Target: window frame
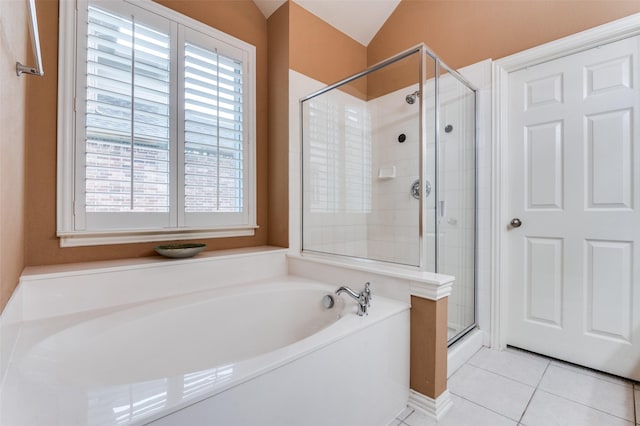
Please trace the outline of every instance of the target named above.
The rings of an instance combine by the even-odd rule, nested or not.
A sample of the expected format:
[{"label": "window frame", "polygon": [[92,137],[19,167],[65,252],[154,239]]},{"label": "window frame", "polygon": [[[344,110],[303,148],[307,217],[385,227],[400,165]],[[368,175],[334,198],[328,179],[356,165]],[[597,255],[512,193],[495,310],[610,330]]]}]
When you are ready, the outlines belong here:
[{"label": "window frame", "polygon": [[[57,233],[61,247],[81,246],[206,238],[216,238],[254,235],[257,227],[256,213],[256,50],[254,46],[150,0],[78,0],[60,2],[58,86],[57,175]],[[128,8],[133,7],[170,21],[172,42],[171,67],[171,146],[170,227],[130,228],[121,230],[85,229],[84,193],[78,193],[84,186],[84,151],[79,149],[81,142],[75,140],[84,133],[79,127],[84,120],[78,118],[85,112],[85,94],[79,93],[84,87],[85,76],[79,76],[78,48],[85,44],[79,41],[79,37],[85,37],[87,28],[77,28],[89,4],[105,5],[109,8]],[[185,30],[213,39],[223,54],[228,49],[241,53],[244,67],[243,78],[243,187],[243,211],[238,221],[228,221],[229,215],[222,212],[209,213],[223,219],[216,224],[186,226],[184,220],[185,216],[183,194],[184,179],[177,176],[178,163],[184,156],[184,129],[183,94],[178,92],[184,83],[179,80],[184,75],[182,55],[186,38],[179,36]]]}]

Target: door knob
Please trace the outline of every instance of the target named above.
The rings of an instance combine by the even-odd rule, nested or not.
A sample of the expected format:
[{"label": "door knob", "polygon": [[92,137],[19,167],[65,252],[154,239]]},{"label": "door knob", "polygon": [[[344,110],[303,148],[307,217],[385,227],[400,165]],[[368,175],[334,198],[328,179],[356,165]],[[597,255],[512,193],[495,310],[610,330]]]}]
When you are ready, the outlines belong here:
[{"label": "door knob", "polygon": [[510,223],[511,227],[516,228],[520,227],[522,224],[521,220],[518,218],[513,218]]}]

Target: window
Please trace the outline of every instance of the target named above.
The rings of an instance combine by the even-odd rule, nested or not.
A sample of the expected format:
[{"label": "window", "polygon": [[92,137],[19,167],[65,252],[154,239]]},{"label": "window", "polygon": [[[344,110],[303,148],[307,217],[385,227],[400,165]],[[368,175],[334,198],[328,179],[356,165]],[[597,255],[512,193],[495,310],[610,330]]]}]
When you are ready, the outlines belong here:
[{"label": "window", "polygon": [[60,2],[61,31],[59,81],[58,182],[58,234],[63,246],[243,235],[253,235],[255,228],[255,47],[152,2],[123,0],[91,1],[78,0],[76,16],[73,2]]}]

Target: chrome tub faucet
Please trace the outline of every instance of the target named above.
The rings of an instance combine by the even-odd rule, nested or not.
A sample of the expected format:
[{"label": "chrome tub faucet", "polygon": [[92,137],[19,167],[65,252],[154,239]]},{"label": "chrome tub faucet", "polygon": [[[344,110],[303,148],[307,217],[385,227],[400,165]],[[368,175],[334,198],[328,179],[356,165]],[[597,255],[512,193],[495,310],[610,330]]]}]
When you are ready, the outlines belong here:
[{"label": "chrome tub faucet", "polygon": [[339,296],[342,292],[346,293],[357,301],[358,301],[358,309],[357,316],[363,316],[368,314],[368,308],[370,307],[371,295],[370,284],[371,283],[367,282],[363,291],[357,293],[348,287],[342,286],[335,292]]}]

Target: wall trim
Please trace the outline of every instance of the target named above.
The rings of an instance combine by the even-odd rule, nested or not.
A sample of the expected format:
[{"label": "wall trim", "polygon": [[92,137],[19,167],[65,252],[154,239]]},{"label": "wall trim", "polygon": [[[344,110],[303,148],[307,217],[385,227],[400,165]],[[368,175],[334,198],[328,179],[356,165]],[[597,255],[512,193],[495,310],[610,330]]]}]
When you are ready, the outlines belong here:
[{"label": "wall trim", "polygon": [[443,284],[435,282],[412,282],[410,286],[410,295],[431,300],[439,300],[449,296],[452,292],[454,282],[453,280]]},{"label": "wall trim", "polygon": [[410,389],[409,394],[408,406],[417,410],[436,420],[440,420],[448,411],[453,406],[453,402],[451,398],[451,395],[447,389],[439,396],[435,399],[429,397]]},{"label": "wall trim", "polygon": [[[22,321],[42,320],[47,318],[121,306],[238,284],[286,276],[287,270],[286,249],[268,246],[202,252],[194,258],[178,259],[166,259],[159,256],[92,262],[27,267],[22,273],[18,287],[22,295]],[[211,278],[215,267],[215,279]]]},{"label": "wall trim", "polygon": [[133,232],[92,232],[85,233],[79,232],[57,233],[60,243],[60,247],[71,247],[134,243],[149,242],[171,241],[236,237],[243,236],[254,236],[256,230],[260,227],[256,225],[251,225],[247,226],[239,226],[221,227],[217,229],[192,231],[188,230],[174,231],[167,231],[163,229]]},{"label": "wall trim", "polygon": [[491,284],[491,348],[504,349],[507,344],[506,315],[507,311],[506,296],[506,286],[503,282],[506,278],[508,259],[508,254],[504,248],[506,241],[506,224],[508,219],[506,187],[503,183],[508,176],[503,172],[507,166],[508,114],[508,84],[509,74],[524,68],[546,62],[640,34],[640,14],[636,14],[532,48],[493,62],[493,98],[492,119],[493,141],[492,146],[491,213]]},{"label": "wall trim", "polygon": [[351,270],[365,272],[382,276],[400,279],[409,282],[409,291],[411,295],[430,300],[438,300],[447,297],[451,294],[455,279],[453,276],[423,271],[414,268],[394,266],[388,265],[383,262],[353,259],[339,255],[326,255],[315,253],[294,253],[290,250],[287,255],[289,259],[296,259]]}]

